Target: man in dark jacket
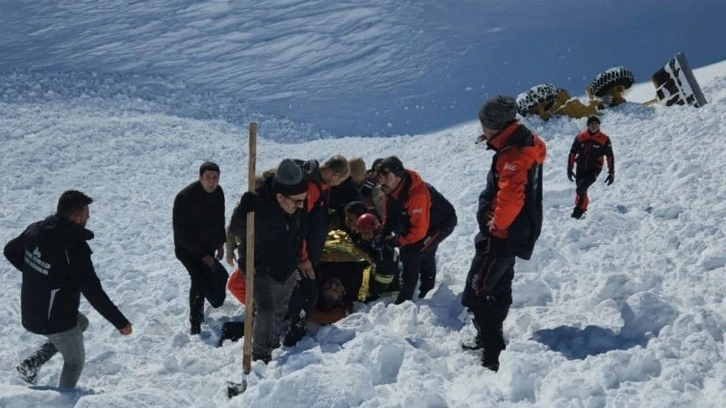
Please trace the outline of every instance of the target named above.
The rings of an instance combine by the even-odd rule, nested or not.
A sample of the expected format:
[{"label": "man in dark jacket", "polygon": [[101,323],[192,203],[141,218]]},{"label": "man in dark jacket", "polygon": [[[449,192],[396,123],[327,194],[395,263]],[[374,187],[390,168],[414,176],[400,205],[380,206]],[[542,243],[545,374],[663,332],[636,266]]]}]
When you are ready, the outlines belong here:
[{"label": "man in dark jacket", "polygon": [[199,334],[204,316],[204,296],[205,286],[209,284],[212,272],[216,262],[224,257],[225,229],[225,201],[223,189],[219,184],[220,170],[218,164],[211,162],[205,162],[200,167],[198,180],[190,184],[178,193],[174,201],[173,214],[173,223],[175,254],[189,273],[191,280],[189,295],[191,334]]},{"label": "man in dark jacket", "polygon": [[439,244],[451,234],[457,223],[457,217],[453,206],[432,186],[424,182],[417,172],[405,169],[400,159],[394,156],[383,159],[376,169],[382,189],[385,194],[383,224],[383,232],[374,239],[373,248],[381,248],[383,244],[392,247],[400,247],[400,257],[403,267],[401,289],[395,303],[399,304],[412,299],[420,275],[419,298],[423,298],[434,286],[436,273],[435,255]]},{"label": "man in dark jacket", "polygon": [[530,259],[535,243],[541,231],[542,219],[542,165],[546,155],[546,147],[538,136],[516,121],[517,103],[511,96],[494,96],[482,105],[479,115],[483,132],[478,141],[486,141],[488,148],[495,151],[485,190],[480,194],[477,215],[479,231],[475,238],[475,254],[466,281],[462,301],[473,313],[473,321],[478,333],[474,341],[462,347],[469,349],[483,349],[482,365],[496,372],[499,367],[499,355],[505,348],[502,328],[512,301],[511,286],[514,274],[515,257]]},{"label": "man in dark jacket", "polygon": [[318,288],[320,283],[316,278],[315,269],[320,261],[328,232],[330,228],[331,188],[341,185],[349,176],[350,169],[348,161],[343,155],[335,155],[321,164],[316,160],[303,161],[299,159],[295,161],[305,174],[308,181],[307,198],[305,212],[307,230],[302,255],[302,261],[298,267],[302,275],[296,286],[291,298],[289,308],[291,330],[285,340],[285,345],[290,346],[294,344],[305,335],[305,315],[310,313],[318,300]]},{"label": "man in dark jacket", "polygon": [[228,263],[234,263],[233,250],[238,249],[238,264],[241,268],[245,267],[247,212],[254,212],[254,302],[256,314],[254,320],[252,355],[253,360],[270,361],[272,350],[280,345],[280,334],[282,322],[287,313],[291,295],[298,278],[297,269],[302,260],[303,244],[306,233],[304,212],[308,192],[308,181],[300,168],[293,160],[285,159],[280,164],[273,175],[269,174],[264,179],[254,193],[250,192],[244,193],[234,211],[227,231]]},{"label": "man in dark jacket", "polygon": [[89,206],[93,199],[78,191],[70,190],[63,193],[58,202],[56,214],[31,225],[19,236],[8,243],[4,249],[4,256],[23,274],[21,294],[22,325],[30,332],[47,336],[48,341],[17,367],[22,379],[34,385],[40,367],[59,351],[65,360],[59,382],[59,387],[68,388],[75,387],[83,369],[85,358],[83,332],[88,326],[88,319],[78,311],[81,293],[99,313],[116,327],[122,335],[132,334],[132,327],[130,323],[112,302],[103,289],[94,269],[90,256],[92,252],[87,241],[93,239],[94,234],[85,228],[89,215]]},{"label": "man in dark jacket", "polygon": [[[614,158],[611,141],[607,135],[600,131],[600,119],[596,116],[590,116],[587,121],[587,128],[578,134],[573,142],[568,160],[567,175],[569,180],[576,182],[576,193],[575,206],[571,216],[579,220],[586,211],[589,201],[587,190],[596,180],[602,170],[606,158],[609,173],[605,181],[608,186],[614,182]],[[572,171],[576,163],[576,172]]]}]

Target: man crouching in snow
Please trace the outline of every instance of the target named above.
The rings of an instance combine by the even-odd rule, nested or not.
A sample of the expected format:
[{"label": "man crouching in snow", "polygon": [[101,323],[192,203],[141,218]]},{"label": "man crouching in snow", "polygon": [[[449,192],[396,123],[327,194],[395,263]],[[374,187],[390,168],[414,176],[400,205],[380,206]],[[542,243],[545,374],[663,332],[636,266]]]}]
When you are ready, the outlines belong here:
[{"label": "man crouching in snow", "polygon": [[540,234],[542,222],[542,165],[546,155],[546,146],[540,138],[516,120],[517,103],[510,96],[495,96],[484,103],[478,113],[484,131],[478,141],[486,141],[488,149],[495,151],[484,191],[480,194],[477,215],[479,231],[475,238],[475,252],[462,297],[462,304],[470,309],[477,332],[476,338],[469,344],[461,345],[467,349],[483,349],[482,365],[496,372],[499,367],[499,355],[505,348],[502,327],[512,301],[511,285],[514,274],[515,257],[529,260],[536,241]]}]

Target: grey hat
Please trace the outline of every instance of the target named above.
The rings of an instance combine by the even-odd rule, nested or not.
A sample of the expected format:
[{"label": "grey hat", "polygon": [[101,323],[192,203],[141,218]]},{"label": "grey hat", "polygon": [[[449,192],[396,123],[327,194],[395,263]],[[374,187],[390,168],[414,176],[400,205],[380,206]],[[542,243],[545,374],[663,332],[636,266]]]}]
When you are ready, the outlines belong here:
[{"label": "grey hat", "polygon": [[479,118],[483,126],[486,128],[494,130],[499,130],[503,129],[516,119],[517,105],[515,98],[509,96],[497,95],[485,101],[482,105],[479,111]]},{"label": "grey hat", "polygon": [[290,159],[283,159],[277,168],[274,176],[272,186],[273,192],[282,194],[286,196],[292,196],[301,194],[307,191],[308,184],[305,176],[300,167],[295,162]]}]

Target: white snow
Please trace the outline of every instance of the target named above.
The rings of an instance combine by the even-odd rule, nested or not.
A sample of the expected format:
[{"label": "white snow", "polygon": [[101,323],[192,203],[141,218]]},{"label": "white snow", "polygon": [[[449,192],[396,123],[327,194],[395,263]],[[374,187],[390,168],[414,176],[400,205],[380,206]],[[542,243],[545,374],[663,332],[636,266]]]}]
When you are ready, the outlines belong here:
[{"label": "white snow", "polygon": [[[516,261],[513,305],[504,328],[508,345],[497,374],[480,367],[478,354],[462,351],[459,344],[475,332],[459,300],[473,252],[477,195],[483,188],[492,153],[473,143],[480,131],[475,114],[486,93],[508,88],[515,95],[538,83],[553,82],[576,95],[600,70],[631,63],[635,50],[617,59],[605,52],[595,61],[587,51],[588,35],[553,45],[560,72],[579,81],[528,75],[517,68],[537,41],[519,39],[517,53],[501,59],[511,71],[454,68],[459,58],[471,64],[471,38],[461,38],[476,31],[486,46],[496,50],[502,39],[484,37],[513,33],[516,21],[485,16],[476,2],[459,0],[446,7],[438,3],[279,1],[21,2],[0,4],[0,133],[3,182],[0,188],[0,243],[4,244],[31,223],[52,213],[62,190],[78,188],[94,198],[88,227],[95,232],[93,262],[108,294],[134,324],[133,336],[123,337],[83,300],[81,309],[91,320],[86,335],[86,366],[76,390],[62,393],[56,387],[63,359],[57,356],[42,368],[37,387],[29,388],[16,376],[15,366],[44,339],[25,331],[20,324],[20,274],[8,263],[0,260],[0,407],[242,407],[721,407],[726,399],[726,365],[724,361],[726,242],[726,187],[721,174],[726,155],[726,60],[702,54],[695,35],[673,43],[692,47],[650,50],[648,68],[638,68],[628,104],[602,112],[602,129],[613,139],[617,181],[606,187],[603,177],[590,189],[591,205],[585,220],[570,219],[575,187],[565,176],[567,155],[574,135],[586,125],[584,119],[524,120],[546,141],[544,227],[531,261]],[[241,319],[242,307],[230,296],[219,310],[207,306],[202,337],[188,335],[188,275],[174,256],[170,213],[175,193],[196,178],[199,164],[208,159],[220,163],[228,217],[246,182],[246,124],[259,122],[258,170],[274,167],[284,157],[324,159],[336,153],[373,159],[395,154],[444,194],[456,206],[460,224],[439,249],[437,287],[425,300],[393,306],[390,299],[356,307],[356,313],[335,324],[322,328],[296,346],[276,351],[269,366],[254,362],[247,391],[228,402],[225,381],[241,381],[242,342],[215,347],[222,322]],[[680,50],[688,57],[709,104],[701,108],[639,105],[655,95],[649,76]],[[548,9],[540,5],[525,13],[520,3],[496,2],[493,15],[516,11],[520,19]],[[567,10],[556,18],[581,24],[584,6],[560,3],[551,12]],[[532,27],[560,39],[566,29],[534,19]],[[670,10],[691,24],[707,6]],[[590,6],[606,17],[619,15],[610,1]],[[672,39],[672,27],[665,25],[655,34],[650,26],[645,35]],[[635,32],[632,19],[625,20],[620,44]],[[435,67],[450,65],[457,78],[449,81]],[[317,117],[287,114],[300,109]],[[356,122],[353,133],[339,130]],[[426,117],[426,126],[411,123]],[[617,32],[602,28],[599,35]]]}]

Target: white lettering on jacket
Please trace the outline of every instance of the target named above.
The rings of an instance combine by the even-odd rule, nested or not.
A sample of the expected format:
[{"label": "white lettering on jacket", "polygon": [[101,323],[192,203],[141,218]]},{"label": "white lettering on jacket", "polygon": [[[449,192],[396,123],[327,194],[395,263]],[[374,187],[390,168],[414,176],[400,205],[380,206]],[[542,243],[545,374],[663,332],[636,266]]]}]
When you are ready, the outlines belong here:
[{"label": "white lettering on jacket", "polygon": [[32,269],[47,276],[52,266],[48,263],[43,261],[41,253],[37,247],[31,252],[25,249],[25,255],[24,259],[25,263],[29,265]]}]

